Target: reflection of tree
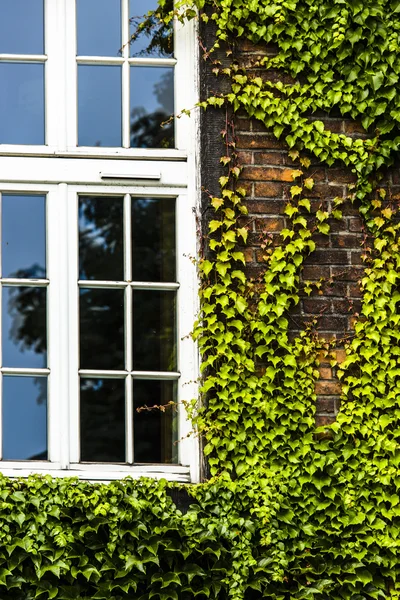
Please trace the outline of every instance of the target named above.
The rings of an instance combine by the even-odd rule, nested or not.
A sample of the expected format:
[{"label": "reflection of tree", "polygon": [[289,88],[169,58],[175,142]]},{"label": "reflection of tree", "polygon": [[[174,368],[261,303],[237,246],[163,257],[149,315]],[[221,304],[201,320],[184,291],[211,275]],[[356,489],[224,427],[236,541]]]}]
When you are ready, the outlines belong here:
[{"label": "reflection of tree", "polygon": [[[79,245],[79,267],[81,279],[96,280],[123,280],[123,198],[81,197],[79,215],[80,240]],[[82,378],[81,428],[82,460],[106,462],[121,462],[125,461],[124,432],[125,388],[123,379]],[[173,199],[132,198],[132,229],[133,279],[141,281],[175,281],[175,204]],[[92,289],[82,287],[80,297],[81,368],[100,369],[124,369],[124,292],[120,289]],[[46,349],[46,317],[45,288],[19,286],[14,288],[8,309],[13,320],[12,335],[21,348],[41,352]],[[142,293],[144,306],[140,306],[140,318],[136,318],[136,352],[146,356],[153,369],[157,369],[157,362],[165,351],[159,335],[168,336],[171,352],[174,345],[174,334],[169,310],[163,309],[163,293],[170,300],[174,292],[149,292],[151,300]],[[156,411],[150,413],[135,413],[135,451],[142,462],[171,461],[172,425],[171,416]],[[164,392],[159,385],[147,382],[139,398],[135,397],[136,405],[160,405],[174,399],[172,391]],[[16,277],[44,278],[44,271],[35,265],[29,269],[18,271]],[[171,356],[163,359],[168,366]],[[154,337],[154,329],[160,332]]]},{"label": "reflection of tree", "polygon": [[[135,16],[129,19],[134,33],[133,34],[130,41],[133,46],[132,56],[152,56],[167,57],[173,55],[173,31],[172,20],[167,24],[159,21],[153,13],[149,16]],[[173,0],[168,0],[163,8],[163,13],[166,14],[173,10]],[[135,51],[134,42],[138,39],[144,47],[136,53]],[[158,8],[157,14],[162,9]]]},{"label": "reflection of tree", "polygon": [[[12,325],[9,334],[11,339],[22,351],[29,350],[43,356],[45,361],[47,348],[46,307],[46,288],[41,287],[9,286],[8,312],[12,320]],[[10,275],[16,278],[34,279],[45,278],[45,270],[37,264],[33,264],[30,268],[18,270],[15,274]],[[35,377],[35,384],[39,389],[37,401],[40,405],[47,401],[47,377]]]},{"label": "reflection of tree", "polygon": [[[131,147],[148,148],[169,148],[174,147],[174,124],[171,118],[174,111],[173,94],[173,69],[168,69],[154,85],[154,96],[156,97],[160,107],[151,113],[148,113],[144,107],[138,107],[132,110],[131,115],[131,138],[130,143]],[[161,125],[166,121],[166,125]]]}]

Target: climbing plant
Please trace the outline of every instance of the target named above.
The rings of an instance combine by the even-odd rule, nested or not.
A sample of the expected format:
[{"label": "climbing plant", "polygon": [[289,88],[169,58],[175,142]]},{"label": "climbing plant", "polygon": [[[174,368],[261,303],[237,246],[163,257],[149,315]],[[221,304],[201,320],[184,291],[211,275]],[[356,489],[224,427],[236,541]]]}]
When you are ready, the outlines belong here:
[{"label": "climbing plant", "polygon": [[[248,233],[242,222],[247,212],[234,136],[225,130],[226,153],[220,158],[227,172],[220,179],[220,194],[209,199],[213,216],[209,223],[206,253],[199,260],[201,313],[193,331],[202,355],[202,398],[188,407],[197,430],[203,439],[212,479],[202,484],[186,487],[189,510],[181,512],[170,498],[178,485],[144,480],[115,482],[107,485],[34,477],[27,480],[0,480],[1,514],[0,599],[66,598],[185,600],[191,598],[364,600],[400,597],[400,479],[398,475],[400,424],[399,309],[400,246],[398,206],[382,184],[382,174],[395,160],[399,147],[400,92],[397,85],[400,68],[400,2],[387,0],[184,0],[173,9],[160,0],[159,9],[148,18],[168,25],[169,20],[199,18],[205,27],[215,27],[215,42],[206,52],[218,73],[229,81],[229,91],[201,100],[202,108],[216,107],[233,115],[239,110],[260,121],[279,139],[284,139],[294,163],[285,211],[288,224],[277,245],[263,243],[265,266],[262,278],[255,282],[247,279],[243,249]],[[336,199],[331,211],[314,210],[308,196],[315,183],[307,171],[312,156],[328,165],[339,164],[348,167],[358,177],[349,199],[359,208],[367,233],[362,308],[346,347],[346,359],[336,367],[342,386],[342,404],[335,424],[315,429],[315,383],[318,377],[318,356],[331,351],[331,343],[321,338],[313,323],[296,336],[290,335],[288,315],[303,293],[310,293],[313,287],[301,278],[304,261],[315,249],[316,233],[328,234],[332,218],[340,222],[343,199]],[[368,136],[357,139],[329,131],[313,114],[332,111],[361,121]],[[236,59],[242,41],[274,45],[276,52],[245,67]],[[225,64],[216,62],[217,52],[226,51]],[[279,77],[267,77],[272,68]]]}]

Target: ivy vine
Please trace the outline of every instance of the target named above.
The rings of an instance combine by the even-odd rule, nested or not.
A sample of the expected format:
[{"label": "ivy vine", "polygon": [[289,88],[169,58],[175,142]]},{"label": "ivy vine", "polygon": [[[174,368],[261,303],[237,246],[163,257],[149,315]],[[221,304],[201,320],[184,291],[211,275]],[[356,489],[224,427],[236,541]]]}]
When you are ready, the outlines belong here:
[{"label": "ivy vine", "polygon": [[[226,131],[228,152],[220,158],[227,171],[220,179],[221,194],[209,199],[214,214],[209,224],[208,253],[199,260],[201,313],[193,331],[202,355],[202,402],[193,402],[190,409],[194,423],[203,440],[212,480],[185,488],[190,498],[184,515],[170,499],[176,485],[145,480],[115,482],[108,485],[34,477],[24,481],[0,479],[1,519],[0,539],[0,598],[10,600],[94,598],[98,599],[187,600],[192,598],[302,600],[364,600],[400,597],[400,365],[400,288],[400,230],[398,206],[381,184],[383,171],[394,164],[399,149],[400,91],[400,1],[383,0],[184,0],[171,12],[166,1],[160,0],[156,17],[166,25],[174,16],[182,20],[198,17],[206,24],[215,23],[215,44],[207,52],[212,61],[214,49],[226,48],[230,66],[214,66],[230,83],[229,92],[207,98],[200,105],[245,114],[262,122],[279,139],[284,139],[294,163],[285,212],[289,226],[280,233],[280,244],[264,246],[265,270],[261,281],[255,283],[247,278],[243,248],[248,231],[240,222],[247,212],[233,137]],[[311,155],[328,165],[345,165],[358,177],[350,198],[359,208],[371,244],[367,247],[361,312],[346,346],[346,359],[336,367],[342,386],[341,409],[334,425],[315,429],[315,392],[320,352],[330,355],[331,346],[311,325],[294,338],[289,332],[288,313],[312,287],[300,279],[305,259],[316,249],[315,233],[329,234],[331,218],[340,220],[342,199],[337,198],[331,211],[314,210],[308,196],[315,183],[307,173]],[[361,121],[368,135],[357,139],[327,130],[322,121],[312,117],[315,110],[335,113]],[[260,57],[247,69],[236,58],[242,40],[262,45],[275,44],[276,55]],[[271,68],[286,76],[272,80],[266,76]]]}]

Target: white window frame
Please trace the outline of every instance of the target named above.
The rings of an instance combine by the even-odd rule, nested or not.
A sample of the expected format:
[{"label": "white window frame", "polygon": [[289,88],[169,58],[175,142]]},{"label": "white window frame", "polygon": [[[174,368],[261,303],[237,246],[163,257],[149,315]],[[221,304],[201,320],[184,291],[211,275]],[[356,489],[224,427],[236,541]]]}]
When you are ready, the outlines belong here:
[{"label": "white window frame", "polygon": [[[196,255],[196,199],[198,194],[196,164],[197,115],[175,119],[175,149],[103,148],[77,147],[76,94],[77,63],[75,53],[75,0],[45,0],[45,24],[46,54],[42,57],[0,55],[0,60],[42,60],[46,62],[45,79],[46,146],[0,145],[0,193],[46,194],[47,228],[47,280],[40,283],[48,288],[47,307],[48,369],[38,370],[0,368],[0,374],[48,372],[48,461],[0,461],[0,471],[11,476],[24,476],[34,472],[50,473],[57,476],[76,476],[96,480],[110,480],[125,476],[138,477],[143,475],[185,482],[199,480],[199,455],[198,440],[193,436],[182,400],[188,401],[197,396],[198,360],[197,348],[189,335],[198,309],[197,274],[193,259]],[[79,436],[79,395],[78,250],[78,229],[77,202],[78,194],[160,197],[176,197],[177,282],[177,310],[179,443],[179,465],[146,465],[80,464],[78,460]],[[160,59],[175,64],[175,114],[194,105],[197,99],[195,27],[192,22],[184,26],[178,23],[175,27],[175,59]],[[133,60],[142,63],[148,59],[129,59],[125,58],[125,69]],[[129,109],[126,86],[123,95],[123,105]],[[127,14],[128,0],[122,0],[123,14]],[[125,38],[130,34],[126,20]]]}]

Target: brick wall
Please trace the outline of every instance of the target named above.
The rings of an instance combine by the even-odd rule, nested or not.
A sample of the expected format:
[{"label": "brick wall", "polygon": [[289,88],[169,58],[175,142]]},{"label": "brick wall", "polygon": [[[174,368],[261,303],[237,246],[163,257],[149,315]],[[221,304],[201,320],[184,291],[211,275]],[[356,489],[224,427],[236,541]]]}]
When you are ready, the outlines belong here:
[{"label": "brick wall", "polygon": [[[358,211],[348,200],[342,207],[343,217],[340,221],[330,220],[331,230],[329,235],[315,235],[316,251],[307,259],[303,274],[303,279],[321,283],[320,289],[312,292],[310,296],[302,295],[300,304],[290,314],[291,331],[295,333],[307,323],[317,317],[319,333],[325,338],[338,340],[336,353],[338,362],[344,360],[343,339],[351,334],[353,322],[361,306],[359,281],[363,274],[364,233]],[[262,275],[264,268],[264,252],[263,243],[266,237],[277,243],[280,231],[286,226],[284,208],[292,182],[291,169],[300,167],[289,156],[284,142],[278,141],[265,128],[263,124],[254,119],[248,119],[241,115],[235,115],[235,126],[239,161],[243,168],[240,182],[247,191],[247,205],[249,214],[244,223],[249,228],[248,245],[245,251],[248,276],[256,279]],[[218,194],[218,177],[222,174],[218,158],[226,152],[219,136],[224,126],[224,111],[211,111],[204,112],[202,124],[202,183],[213,195]],[[306,174],[315,180],[315,187],[307,193],[314,209],[331,207],[334,197],[347,198],[350,186],[356,179],[349,169],[323,166],[314,159]],[[317,425],[333,422],[339,407],[340,386],[334,370],[330,365],[330,360],[321,356],[320,377],[316,385],[317,400]],[[355,137],[364,136],[362,127],[357,123],[338,116],[315,114],[310,118],[323,120],[327,129]],[[258,71],[257,63],[262,54],[274,54],[274,47],[265,49],[247,43],[242,45],[237,58],[255,74],[265,76],[265,70]],[[221,90],[223,85],[212,73],[212,65],[204,62],[201,77],[204,98]],[[393,194],[398,194],[400,190],[400,180],[396,172],[392,171],[387,180]],[[206,231],[208,196],[204,194],[203,231]],[[266,75],[275,80],[282,75],[274,72]],[[221,51],[216,58],[224,62],[224,55]]]},{"label": "brick wall", "polygon": [[[363,274],[364,232],[357,208],[346,200],[342,208],[343,218],[339,221],[330,219],[331,230],[329,235],[318,234],[313,237],[317,245],[316,251],[306,260],[302,279],[321,282],[321,288],[312,292],[310,296],[303,294],[299,306],[290,314],[290,327],[294,334],[307,323],[317,317],[319,334],[327,339],[337,339],[336,357],[339,362],[344,360],[343,339],[351,333],[354,319],[361,307],[359,282]],[[247,267],[248,274],[256,279],[263,273],[263,241],[266,236],[278,243],[279,233],[286,225],[284,206],[290,196],[289,189],[292,184],[291,169],[300,167],[289,157],[285,142],[277,141],[261,122],[238,115],[236,119],[237,144],[239,161],[243,166],[242,182],[247,191],[249,246],[246,251]],[[331,209],[334,197],[347,198],[350,192],[348,186],[356,180],[350,170],[334,166],[329,168],[308,157],[312,160],[306,176],[314,178],[315,186],[311,191],[307,191],[307,197],[311,200],[313,209]],[[320,378],[316,385],[317,400],[317,425],[333,422],[339,407],[340,385],[329,359],[321,356]],[[335,116],[315,114],[310,118],[322,120],[325,124],[326,129],[356,137],[364,136],[363,129],[358,123]],[[239,59],[252,73],[266,77],[265,71],[258,71],[257,62],[263,54],[274,54],[274,47],[262,49],[247,43],[240,48]],[[395,193],[397,181],[389,176],[389,183]],[[266,76],[275,81],[280,75],[274,71]],[[284,75],[284,80],[291,79]]]}]

